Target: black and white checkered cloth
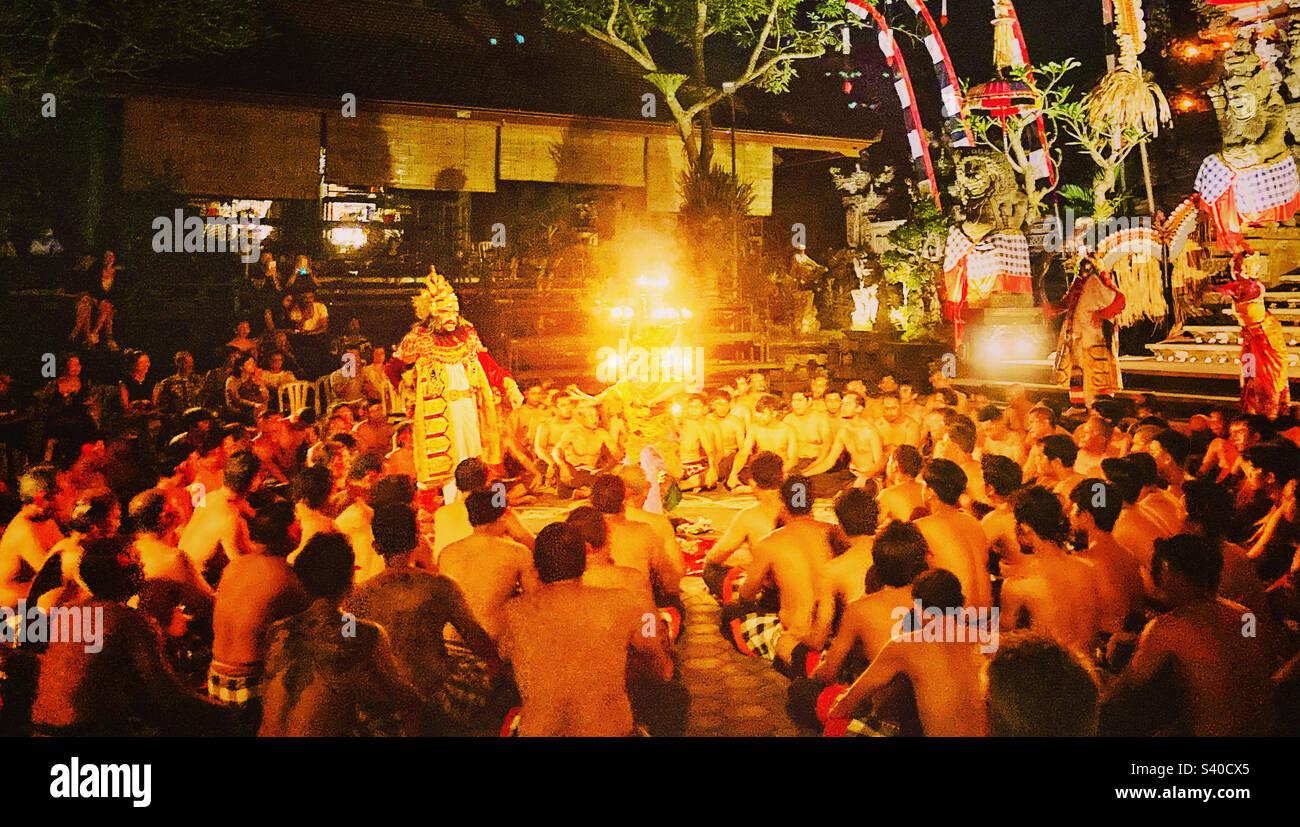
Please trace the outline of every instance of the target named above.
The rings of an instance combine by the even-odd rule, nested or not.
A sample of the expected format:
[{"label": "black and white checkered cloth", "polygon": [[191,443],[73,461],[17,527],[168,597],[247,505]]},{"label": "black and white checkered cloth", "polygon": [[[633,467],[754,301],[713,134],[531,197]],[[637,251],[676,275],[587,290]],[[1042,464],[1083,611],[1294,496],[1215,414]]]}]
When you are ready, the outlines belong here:
[{"label": "black and white checkered cloth", "polygon": [[1234,172],[1218,155],[1211,155],[1204,160],[1197,174],[1195,189],[1207,203],[1215,203],[1229,188],[1233,189],[1238,212],[1244,216],[1262,212],[1288,203],[1300,195],[1300,179],[1294,159],[1290,155],[1277,163]]},{"label": "black and white checkered cloth", "polygon": [[776,659],[776,644],[783,631],[777,614],[751,613],[732,621],[732,627],[734,642],[739,650],[745,654],[763,658],[770,662]]}]

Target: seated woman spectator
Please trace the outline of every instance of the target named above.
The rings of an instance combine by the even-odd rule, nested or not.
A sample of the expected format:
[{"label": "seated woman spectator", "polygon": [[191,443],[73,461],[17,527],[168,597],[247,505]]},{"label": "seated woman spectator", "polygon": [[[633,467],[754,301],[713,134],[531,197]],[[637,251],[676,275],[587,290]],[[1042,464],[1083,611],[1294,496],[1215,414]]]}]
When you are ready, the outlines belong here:
[{"label": "seated woman spectator", "polygon": [[298,381],[293,371],[286,366],[284,354],[279,351],[273,351],[265,358],[262,373],[262,379],[274,397],[278,392],[280,387],[291,382]]},{"label": "seated woman spectator", "polygon": [[154,383],[148,379],[148,373],[151,365],[149,356],[142,351],[132,350],[127,352],[126,363],[126,374],[119,385],[123,415],[130,417],[152,414],[154,408]]},{"label": "seated woman spectator", "polygon": [[81,437],[96,430],[98,426],[93,413],[93,398],[89,383],[82,379],[82,365],[79,357],[68,353],[59,360],[63,367],[62,373],[48,384],[42,395],[43,407],[43,418],[46,424],[44,458],[46,462],[55,460],[64,465],[75,456],[81,445]]},{"label": "seated woman spectator", "polygon": [[369,401],[383,401],[383,390],[388,381],[384,371],[384,366],[387,360],[386,348],[377,346],[372,349],[366,364],[361,370],[362,387],[365,398]]},{"label": "seated woman spectator", "polygon": [[110,250],[105,253],[103,265],[97,278],[92,277],[85,286],[77,307],[74,328],[68,339],[85,348],[94,347],[102,342],[107,350],[119,349],[113,337],[114,305],[123,290],[117,275],[119,269],[115,263],[115,254]]},{"label": "seated woman spectator", "polygon": [[250,338],[251,330],[251,326],[249,322],[240,320],[236,326],[236,336],[227,343],[227,347],[234,348],[251,355],[257,355],[259,345],[258,341]]},{"label": "seated woman spectator", "polygon": [[255,357],[247,354],[238,363],[238,373],[227,378],[225,389],[225,405],[241,420],[250,425],[269,403],[269,391],[262,379]]}]

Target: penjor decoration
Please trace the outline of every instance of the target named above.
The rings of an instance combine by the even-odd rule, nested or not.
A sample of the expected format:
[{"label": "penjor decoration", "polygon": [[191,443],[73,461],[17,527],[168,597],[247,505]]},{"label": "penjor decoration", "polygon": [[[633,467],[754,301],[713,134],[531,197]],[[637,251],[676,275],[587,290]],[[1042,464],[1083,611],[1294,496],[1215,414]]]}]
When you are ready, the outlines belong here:
[{"label": "penjor decoration", "polygon": [[492,468],[502,464],[501,425],[493,390],[517,406],[522,399],[515,382],[484,348],[473,325],[460,316],[459,302],[449,283],[431,266],[424,289],[413,300],[417,320],[385,366],[387,377],[397,387],[404,372],[414,370],[414,462],[419,486],[424,492],[444,487],[444,497],[449,500],[454,492],[447,490],[458,462],[471,457],[480,457]]}]

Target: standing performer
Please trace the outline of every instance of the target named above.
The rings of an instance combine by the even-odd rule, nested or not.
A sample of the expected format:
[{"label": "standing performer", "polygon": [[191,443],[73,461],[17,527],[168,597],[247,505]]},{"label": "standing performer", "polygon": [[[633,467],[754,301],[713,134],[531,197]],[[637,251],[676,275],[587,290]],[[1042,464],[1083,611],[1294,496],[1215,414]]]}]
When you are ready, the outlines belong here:
[{"label": "standing performer", "polygon": [[[1125,304],[1124,296],[1086,248],[1081,246],[1077,275],[1055,311],[1067,314],[1059,336],[1055,368],[1057,384],[1069,384],[1071,404],[1089,406],[1098,395],[1114,393],[1122,387],[1118,363],[1118,332],[1112,320],[1123,311]],[[1082,380],[1075,380],[1074,368],[1079,368]]]},{"label": "standing performer", "polygon": [[1267,310],[1264,299],[1265,286],[1257,277],[1262,260],[1260,256],[1237,253],[1233,265],[1234,280],[1215,289],[1231,298],[1241,330],[1240,380],[1241,390],[1240,404],[1244,413],[1262,415],[1272,419],[1288,411],[1290,402],[1287,343],[1279,321]]},{"label": "standing performer", "polygon": [[458,299],[448,282],[431,266],[424,290],[413,299],[417,320],[384,367],[389,380],[397,387],[405,370],[415,368],[414,464],[420,489],[427,492],[442,487],[445,500],[450,503],[456,494],[452,475],[459,462],[469,457],[480,457],[491,467],[500,467],[502,461],[500,422],[493,396],[494,385],[515,405],[519,397],[516,384],[485,350],[472,324],[460,317]]}]

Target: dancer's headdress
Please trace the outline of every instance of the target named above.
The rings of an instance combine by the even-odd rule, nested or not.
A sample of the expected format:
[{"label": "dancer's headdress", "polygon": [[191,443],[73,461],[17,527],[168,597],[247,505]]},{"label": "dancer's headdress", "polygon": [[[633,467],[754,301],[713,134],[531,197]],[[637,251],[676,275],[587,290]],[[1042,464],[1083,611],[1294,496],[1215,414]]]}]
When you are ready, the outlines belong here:
[{"label": "dancer's headdress", "polygon": [[423,290],[413,300],[418,308],[426,302],[431,313],[435,314],[444,313],[459,314],[459,304],[457,296],[451,286],[443,276],[437,272],[436,267],[431,265]]}]

